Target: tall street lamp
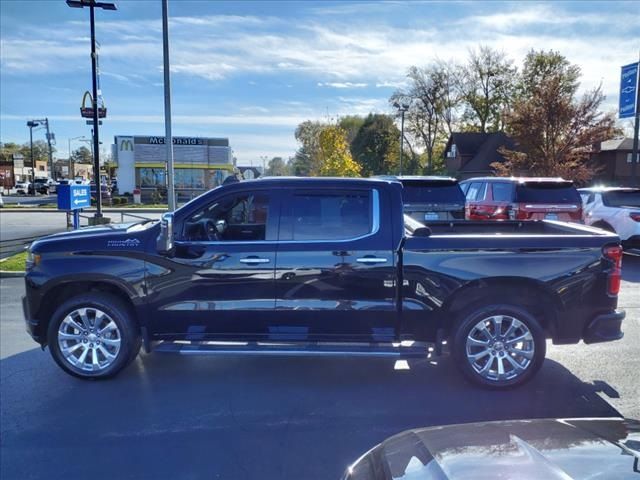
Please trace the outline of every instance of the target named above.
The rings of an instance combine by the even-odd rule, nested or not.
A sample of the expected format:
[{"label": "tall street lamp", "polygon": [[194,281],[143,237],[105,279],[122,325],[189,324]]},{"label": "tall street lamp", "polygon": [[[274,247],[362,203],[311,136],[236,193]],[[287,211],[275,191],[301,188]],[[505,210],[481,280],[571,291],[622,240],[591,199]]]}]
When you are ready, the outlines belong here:
[{"label": "tall street lamp", "polygon": [[[31,182],[33,186],[33,195],[35,196],[36,192],[35,191],[35,166],[33,146],[33,137],[32,133],[34,128],[40,126],[40,122],[31,120],[26,123],[29,128],[30,132],[30,146],[31,168]],[[27,188],[27,194],[29,189]]]},{"label": "tall street lamp", "polygon": [[68,6],[74,8],[80,8],[89,7],[90,14],[91,52],[92,74],[92,97],[93,119],[93,144],[94,156],[93,160],[94,178],[96,185],[96,208],[95,219],[102,218],[102,204],[100,180],[99,147],[99,128],[98,105],[97,78],[97,61],[95,31],[95,8],[100,8],[104,10],[117,10],[116,4],[107,2],[100,2],[93,0],[65,0]]},{"label": "tall street lamp", "polygon": [[400,150],[399,171],[399,175],[402,175],[403,169],[404,132],[404,120],[405,112],[409,109],[410,105],[406,103],[401,103],[396,101],[393,105],[401,114],[401,135]]},{"label": "tall street lamp", "polygon": [[77,137],[69,138],[68,141],[69,156],[68,165],[68,170],[69,168],[68,175],[70,180],[71,180],[75,179],[74,164],[72,157],[71,142],[75,140],[80,140],[86,138],[83,136],[79,136]]}]

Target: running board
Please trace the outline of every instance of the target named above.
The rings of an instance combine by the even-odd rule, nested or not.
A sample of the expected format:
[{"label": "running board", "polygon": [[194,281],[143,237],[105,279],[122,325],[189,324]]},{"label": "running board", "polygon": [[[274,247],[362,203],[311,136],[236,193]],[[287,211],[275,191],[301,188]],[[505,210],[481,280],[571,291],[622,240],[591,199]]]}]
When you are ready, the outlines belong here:
[{"label": "running board", "polygon": [[264,342],[230,342],[208,341],[163,341],[153,346],[153,351],[163,353],[176,353],[184,355],[263,355],[286,356],[375,356],[405,358],[426,358],[433,352],[433,348],[430,344],[413,342],[389,343],[377,343],[373,344],[363,343],[286,343]]}]

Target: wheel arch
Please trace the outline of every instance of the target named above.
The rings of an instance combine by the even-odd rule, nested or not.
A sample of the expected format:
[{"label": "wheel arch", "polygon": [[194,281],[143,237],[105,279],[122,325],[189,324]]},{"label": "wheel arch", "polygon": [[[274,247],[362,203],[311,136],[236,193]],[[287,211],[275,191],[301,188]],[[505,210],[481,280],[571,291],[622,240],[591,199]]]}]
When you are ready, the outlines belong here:
[{"label": "wheel arch", "polygon": [[595,222],[590,226],[597,228],[600,228],[607,231],[614,233],[616,233],[615,229],[611,224],[604,220],[599,220]]},{"label": "wheel arch", "polygon": [[41,300],[37,311],[34,316],[39,320],[38,325],[38,331],[40,338],[44,339],[43,345],[48,344],[47,333],[49,324],[53,315],[58,307],[69,299],[79,295],[94,292],[108,293],[121,300],[130,310],[135,324],[140,327],[135,300],[136,296],[125,286],[118,279],[106,278],[87,280],[80,279],[76,278],[68,279],[58,282],[42,293]]},{"label": "wheel arch", "polygon": [[439,327],[445,330],[448,336],[454,327],[461,313],[477,306],[505,303],[524,308],[538,319],[547,336],[554,336],[556,329],[559,313],[562,309],[562,304],[558,295],[551,291],[541,282],[531,279],[519,277],[497,277],[476,280],[469,282],[453,292],[441,307],[443,313]]}]

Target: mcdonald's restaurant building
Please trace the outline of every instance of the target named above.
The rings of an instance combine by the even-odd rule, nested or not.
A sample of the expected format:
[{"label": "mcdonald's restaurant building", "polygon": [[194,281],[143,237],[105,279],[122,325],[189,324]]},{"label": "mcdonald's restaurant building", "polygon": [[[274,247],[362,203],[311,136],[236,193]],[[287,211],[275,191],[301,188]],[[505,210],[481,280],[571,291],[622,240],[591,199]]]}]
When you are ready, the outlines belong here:
[{"label": "mcdonald's restaurant building", "polygon": [[[174,169],[174,183],[177,194],[184,197],[191,197],[220,185],[234,170],[232,151],[227,138],[173,137]],[[120,194],[131,193],[138,187],[144,192],[166,187],[166,169],[167,153],[164,136],[132,136],[116,136],[112,149],[112,157],[116,163],[118,187]]]}]

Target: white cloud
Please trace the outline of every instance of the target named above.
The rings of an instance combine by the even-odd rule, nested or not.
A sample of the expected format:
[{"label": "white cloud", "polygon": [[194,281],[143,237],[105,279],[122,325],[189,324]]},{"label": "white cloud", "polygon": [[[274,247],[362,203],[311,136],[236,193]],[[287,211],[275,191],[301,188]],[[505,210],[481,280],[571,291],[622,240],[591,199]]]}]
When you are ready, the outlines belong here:
[{"label": "white cloud", "polygon": [[342,89],[359,88],[365,88],[369,84],[360,82],[361,83],[355,82],[357,83],[351,82],[318,82],[316,86],[322,87],[326,87]]}]

